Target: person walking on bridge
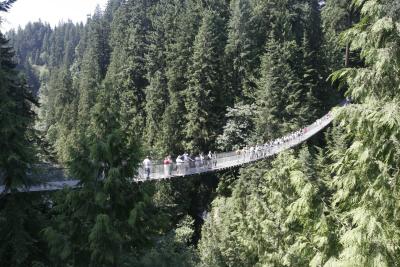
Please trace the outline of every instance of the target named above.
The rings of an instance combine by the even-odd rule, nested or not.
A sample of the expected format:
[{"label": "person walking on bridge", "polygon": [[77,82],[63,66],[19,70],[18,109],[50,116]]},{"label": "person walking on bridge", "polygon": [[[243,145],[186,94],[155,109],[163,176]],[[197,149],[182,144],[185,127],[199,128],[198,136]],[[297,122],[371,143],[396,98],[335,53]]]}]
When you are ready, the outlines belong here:
[{"label": "person walking on bridge", "polygon": [[171,156],[167,156],[164,160],[163,162],[164,164],[164,175],[165,177],[169,177],[171,175],[172,169],[172,161]]},{"label": "person walking on bridge", "polygon": [[143,164],[146,176],[146,179],[149,179],[150,178],[151,164],[152,166],[149,156],[148,156],[144,159]]},{"label": "person walking on bridge", "polygon": [[217,165],[217,153],[214,151],[212,154],[213,167],[216,167]]},{"label": "person walking on bridge", "polygon": [[184,163],[183,156],[179,155],[178,156],[176,159],[177,173],[178,174],[183,174],[183,165]]},{"label": "person walking on bridge", "polygon": [[235,152],[237,161],[238,163],[240,160],[242,151],[239,147]]},{"label": "person walking on bridge", "polygon": [[212,160],[213,156],[211,151],[210,150],[208,154],[207,155],[207,159],[206,157],[207,161],[207,165],[210,170],[212,167]]}]

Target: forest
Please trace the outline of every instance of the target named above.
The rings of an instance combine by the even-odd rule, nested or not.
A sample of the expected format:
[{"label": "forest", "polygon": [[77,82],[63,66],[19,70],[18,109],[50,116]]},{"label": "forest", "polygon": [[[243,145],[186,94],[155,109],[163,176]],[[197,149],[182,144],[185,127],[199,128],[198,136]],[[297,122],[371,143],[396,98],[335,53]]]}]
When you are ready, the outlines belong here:
[{"label": "forest", "polygon": [[[108,0],[105,9],[96,8],[85,23],[61,22],[54,27],[44,21],[32,22],[23,27],[0,33],[0,183],[5,189],[0,195],[0,266],[62,267],[185,266],[237,267],[248,266],[334,266],[369,267],[400,266],[400,2],[396,0]],[[332,125],[301,145],[256,163],[223,171],[167,180],[136,183],[132,178],[146,155],[159,160],[168,155],[234,150],[280,137],[315,121],[331,110],[334,117]],[[20,192],[19,188],[26,188],[43,182],[30,175],[42,163],[61,165],[80,181],[80,187],[46,192]],[[0,0],[0,18],[6,12],[12,13],[14,0]],[[348,106],[337,107],[345,99],[352,101]]]}]

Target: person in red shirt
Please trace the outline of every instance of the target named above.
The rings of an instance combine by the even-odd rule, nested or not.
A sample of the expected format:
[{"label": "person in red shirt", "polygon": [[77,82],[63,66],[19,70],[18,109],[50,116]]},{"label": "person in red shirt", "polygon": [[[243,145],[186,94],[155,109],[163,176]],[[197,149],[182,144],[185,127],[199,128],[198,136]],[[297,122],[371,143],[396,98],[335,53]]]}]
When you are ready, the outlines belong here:
[{"label": "person in red shirt", "polygon": [[171,156],[167,156],[164,160],[163,162],[164,164],[164,173],[165,177],[167,177],[171,176],[172,164]]}]

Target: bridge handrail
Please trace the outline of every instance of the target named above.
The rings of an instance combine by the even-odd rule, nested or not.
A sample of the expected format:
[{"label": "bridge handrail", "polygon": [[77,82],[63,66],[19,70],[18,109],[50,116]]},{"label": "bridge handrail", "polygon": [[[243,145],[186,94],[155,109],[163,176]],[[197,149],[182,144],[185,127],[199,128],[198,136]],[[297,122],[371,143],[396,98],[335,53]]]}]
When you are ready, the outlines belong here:
[{"label": "bridge handrail", "polygon": [[[153,164],[150,175],[147,179],[143,166],[138,168],[137,176],[132,179],[136,182],[165,179],[175,177],[182,177],[197,174],[212,172],[242,165],[257,161],[269,157],[289,148],[293,147],[305,141],[323,129],[333,120],[331,111],[306,127],[296,132],[296,135],[291,134],[267,143],[274,144],[269,146],[261,145],[262,149],[257,152],[237,155],[235,151],[217,153],[217,158],[205,161],[186,163],[181,164],[173,163],[168,165],[160,164]],[[19,188],[18,191],[25,192],[58,190],[67,187],[77,187],[81,185],[79,179],[66,178],[62,181],[58,180],[30,186],[29,188]],[[54,171],[66,169],[65,168],[49,167]],[[342,106],[346,105],[350,102],[346,100],[339,105]],[[0,192],[4,192],[5,187],[0,185]]]},{"label": "bridge handrail", "polygon": [[[235,151],[217,153],[217,157],[218,158],[200,161],[191,161],[180,164],[175,163],[165,164],[154,164],[151,166],[149,179],[147,176],[143,167],[139,167],[137,177],[134,179],[137,181],[156,180],[174,177],[179,177],[215,171],[246,164],[252,162],[263,159],[278,153],[286,149],[294,146],[306,140],[327,126],[332,120],[331,111],[318,120],[299,131],[300,135],[294,135],[290,134],[286,136],[272,141],[275,145],[269,146],[263,144],[258,146],[263,148],[257,152],[242,154],[238,155]],[[277,141],[282,139],[285,138],[285,141]],[[293,136],[287,139],[286,137],[288,136]]]}]

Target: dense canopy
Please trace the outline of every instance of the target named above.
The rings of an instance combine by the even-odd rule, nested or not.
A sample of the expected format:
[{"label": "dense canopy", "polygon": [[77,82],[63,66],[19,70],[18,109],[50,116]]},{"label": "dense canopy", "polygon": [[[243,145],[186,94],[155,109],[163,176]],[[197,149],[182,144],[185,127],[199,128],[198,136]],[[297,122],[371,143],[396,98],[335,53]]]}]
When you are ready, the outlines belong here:
[{"label": "dense canopy", "polygon": [[[10,193],[0,195],[0,266],[398,266],[400,261],[399,172],[400,145],[400,6],[397,0],[211,0],[109,0],[105,10],[97,8],[85,23],[64,22],[55,27],[40,21],[0,35],[0,180]],[[334,124],[298,148],[252,165],[217,173],[199,175],[189,178],[139,184],[131,180],[146,155],[154,159],[186,153],[194,156],[211,151],[234,150],[283,136],[316,120],[346,98],[351,99],[352,104],[334,111]],[[33,175],[43,162],[65,166],[81,183],[80,189],[65,189],[59,192],[19,193],[14,189],[42,182]],[[11,12],[14,0],[0,1],[0,12]]]}]

